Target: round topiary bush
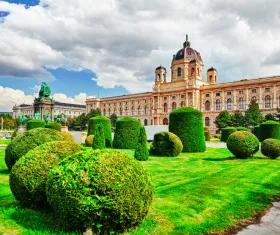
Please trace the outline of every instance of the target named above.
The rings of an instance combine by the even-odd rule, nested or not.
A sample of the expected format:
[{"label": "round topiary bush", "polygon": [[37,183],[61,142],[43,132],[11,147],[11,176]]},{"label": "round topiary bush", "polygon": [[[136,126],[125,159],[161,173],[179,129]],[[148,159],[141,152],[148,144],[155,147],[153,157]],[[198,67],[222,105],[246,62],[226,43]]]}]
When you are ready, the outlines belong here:
[{"label": "round topiary bush", "polygon": [[18,159],[23,156],[29,151],[33,149],[38,146],[47,142],[56,141],[66,140],[66,139],[63,133],[55,130],[43,128],[37,128],[27,131],[22,134],[15,137],[11,143],[7,146],[5,154],[5,160],[6,164],[9,169],[9,171]]},{"label": "round topiary bush", "polygon": [[47,124],[46,123],[45,128],[53,129],[59,131],[61,131],[61,124],[57,122],[51,122]]},{"label": "round topiary bush", "polygon": [[20,203],[24,207],[36,209],[45,209],[49,207],[46,196],[45,189],[48,174],[53,167],[59,163],[62,159],[80,151],[81,151],[81,147],[77,144],[73,142],[65,141],[52,141],[39,146],[34,149],[29,151],[26,155],[20,158],[13,167],[10,174],[10,187],[12,192],[15,197]]},{"label": "round topiary bush", "polygon": [[97,124],[102,124],[103,126],[104,133],[106,145],[106,147],[112,147],[112,136],[111,125],[111,121],[109,118],[102,116],[97,116],[90,119],[88,125],[88,136],[93,134],[93,136],[95,132],[97,127]]},{"label": "round topiary bush", "polygon": [[91,135],[87,136],[85,140],[85,144],[87,147],[91,147],[92,146],[93,138],[94,140],[94,135]]},{"label": "round topiary bush", "polygon": [[280,155],[280,140],[276,139],[270,139],[272,138],[264,140],[261,144],[261,150],[262,154],[270,158],[271,159],[275,159],[279,157]]},{"label": "round topiary bush", "polygon": [[260,125],[260,133],[259,131],[260,137],[260,141],[262,142],[264,140],[269,138],[278,139],[280,140],[280,124],[278,122],[274,121],[267,121],[261,124]]},{"label": "round topiary bush", "polygon": [[129,228],[137,226],[144,219],[147,214],[153,198],[154,191],[151,179],[144,167],[135,159],[123,153],[113,150],[91,150],[78,153],[60,162],[52,171],[49,175],[46,189],[48,201],[54,209],[60,216],[63,222],[68,224],[76,229],[79,228],[83,229],[91,227],[95,234],[108,234],[122,232]]},{"label": "round topiary bush", "polygon": [[184,108],[179,108],[175,110],[170,113],[169,122],[169,131],[173,133],[179,137],[182,142],[183,146],[183,152],[205,152],[206,148],[203,125],[202,114],[200,111],[190,107],[182,107]]},{"label": "round topiary bush", "polygon": [[245,127],[240,126],[235,128],[237,129],[235,130],[240,131],[247,131],[249,130]]},{"label": "round topiary bush", "polygon": [[256,125],[258,126],[254,126],[253,130],[253,134],[260,140],[260,125]]},{"label": "round topiary bush", "polygon": [[230,135],[227,141],[227,147],[231,152],[234,155],[238,158],[239,158],[243,159],[252,157],[259,149],[259,142],[256,136],[251,133],[247,131],[236,131]]},{"label": "round topiary bush", "polygon": [[44,128],[46,124],[43,120],[29,120],[27,123],[27,130],[29,130],[37,128]]},{"label": "round topiary bush", "polygon": [[74,141],[74,139],[71,133],[69,132],[61,132],[60,134],[63,138],[65,141]]},{"label": "round topiary bush", "polygon": [[237,131],[236,128],[232,127],[225,127],[227,128],[223,128],[221,131],[221,141],[226,142],[227,142],[228,139],[231,134]]},{"label": "round topiary bush", "polygon": [[167,156],[172,157],[177,156],[182,152],[183,146],[181,141],[178,136],[177,137],[174,133],[168,132],[159,132],[154,135],[154,139],[152,145],[150,149],[150,153],[151,155],[160,156]]},{"label": "round topiary bush", "polygon": [[117,120],[116,124],[116,128],[114,137],[113,146],[114,148],[123,149],[135,149],[137,146],[139,133],[140,133],[141,124],[137,119],[130,117],[124,117]]}]

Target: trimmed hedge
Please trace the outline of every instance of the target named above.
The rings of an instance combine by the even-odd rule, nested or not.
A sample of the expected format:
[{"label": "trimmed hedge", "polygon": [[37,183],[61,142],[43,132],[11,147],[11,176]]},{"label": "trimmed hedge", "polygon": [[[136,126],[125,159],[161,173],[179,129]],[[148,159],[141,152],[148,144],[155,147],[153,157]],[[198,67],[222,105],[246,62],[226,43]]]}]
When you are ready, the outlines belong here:
[{"label": "trimmed hedge", "polygon": [[142,164],[132,157],[118,151],[112,150],[91,150],[78,153],[60,162],[52,171],[49,175],[46,188],[47,196],[49,202],[60,217],[62,222],[68,224],[76,229],[92,228],[93,234],[116,234],[121,233],[132,227],[139,225],[146,216],[153,199],[154,188],[150,177]]},{"label": "trimmed hedge", "polygon": [[141,124],[137,119],[130,117],[124,117],[117,120],[116,125],[115,135],[114,136],[113,147],[119,149],[134,149],[137,147],[138,141],[138,137],[140,132]]},{"label": "trimmed hedge", "polygon": [[260,125],[256,125],[258,126],[254,126],[253,130],[253,134],[260,140]]},{"label": "trimmed hedge", "polygon": [[262,142],[264,140],[269,138],[278,139],[280,140],[280,124],[278,122],[274,121],[267,121],[261,124],[260,125],[260,141]]},{"label": "trimmed hedge", "polygon": [[29,120],[27,123],[27,130],[29,130],[37,128],[44,128],[46,124],[45,121],[41,120]]},{"label": "trimmed hedge", "polygon": [[205,141],[210,141],[212,137],[209,131],[204,131]]},{"label": "trimmed hedge", "polygon": [[61,132],[60,134],[63,138],[63,140],[68,141],[74,141],[74,138],[71,133],[67,132]]},{"label": "trimmed hedge", "polygon": [[49,205],[46,198],[45,187],[47,179],[48,174],[53,167],[59,163],[62,159],[80,151],[81,151],[81,147],[77,144],[73,142],[65,141],[53,141],[41,145],[30,151],[24,156],[19,159],[13,167],[10,174],[10,187],[12,192],[15,197],[20,203],[24,207],[36,209],[47,209]]},{"label": "trimmed hedge", "polygon": [[225,127],[227,128],[223,128],[221,131],[221,141],[226,142],[227,142],[228,139],[231,134],[237,131],[236,128],[232,127]]},{"label": "trimmed hedge", "polygon": [[200,111],[195,109],[191,107],[182,107],[184,108],[179,108],[175,110],[170,113],[169,122],[169,131],[173,133],[179,137],[182,142],[183,146],[183,152],[205,152],[206,148],[203,125],[202,114]]},{"label": "trimmed hedge", "polygon": [[149,152],[147,148],[147,139],[146,132],[144,127],[141,127],[140,132],[138,139],[138,143],[136,148],[134,156],[137,160],[142,161],[143,161],[147,160],[149,156]]},{"label": "trimmed hedge", "polygon": [[249,130],[245,127],[240,126],[235,128],[237,129],[235,130],[240,131],[247,131]]},{"label": "trimmed hedge", "polygon": [[46,123],[45,128],[53,129],[59,131],[61,131],[61,124],[57,122],[51,122],[47,124]]},{"label": "trimmed hedge", "polygon": [[280,155],[280,140],[276,139],[272,139],[271,138],[264,140],[261,144],[261,150],[262,154],[270,158],[271,159],[275,159],[279,157]]},{"label": "trimmed hedge", "polygon": [[106,143],[106,147],[112,147],[112,134],[111,125],[111,121],[109,118],[102,116],[97,116],[90,119],[88,125],[88,132],[87,134],[88,136],[94,134],[96,129],[96,125],[98,124],[102,124],[103,126],[105,139]]},{"label": "trimmed hedge", "polygon": [[182,152],[183,146],[181,141],[178,136],[171,132],[159,132],[154,135],[154,139],[152,145],[150,149],[150,153],[151,155],[160,156],[165,156],[172,157],[177,156]]},{"label": "trimmed hedge", "polygon": [[55,130],[43,128],[34,128],[36,129],[29,130],[18,136],[14,138],[12,142],[7,146],[5,153],[5,161],[7,166],[10,171],[12,167],[20,157],[24,156],[27,152],[44,143],[54,141],[59,141],[66,140],[66,138],[62,132],[59,132]]},{"label": "trimmed hedge", "polygon": [[85,140],[85,144],[87,147],[91,147],[92,146],[93,138],[94,140],[94,135],[91,135],[87,136]]},{"label": "trimmed hedge", "polygon": [[104,129],[102,124],[96,124],[94,135],[94,138],[92,142],[92,148],[95,149],[105,149],[106,147],[106,143],[104,133]]},{"label": "trimmed hedge", "polygon": [[259,149],[259,142],[256,136],[251,133],[247,131],[236,131],[230,135],[227,141],[227,147],[231,152],[234,155],[238,158],[243,159],[252,157]]}]

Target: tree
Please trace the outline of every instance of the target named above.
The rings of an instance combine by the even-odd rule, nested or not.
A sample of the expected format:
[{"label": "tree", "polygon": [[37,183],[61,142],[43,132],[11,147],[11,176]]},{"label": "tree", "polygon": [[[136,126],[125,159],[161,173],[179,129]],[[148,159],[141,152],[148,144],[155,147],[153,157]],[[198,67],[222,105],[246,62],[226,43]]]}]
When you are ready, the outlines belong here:
[{"label": "tree", "polygon": [[235,110],[231,115],[231,122],[232,126],[236,127],[243,126],[245,125],[245,121],[244,116],[239,110]]},{"label": "tree", "polygon": [[101,114],[101,110],[98,108],[94,109],[91,109],[91,110],[87,115],[88,120],[93,117],[99,116],[103,115]]},{"label": "tree", "polygon": [[104,133],[103,126],[102,124],[97,124],[96,127],[95,131],[93,135],[94,135],[94,138],[92,144],[92,148],[95,149],[105,149],[106,146],[105,141],[105,137]]},{"label": "tree", "polygon": [[248,108],[245,112],[245,119],[247,128],[251,128],[250,129],[259,124],[263,121],[263,117],[261,111],[260,111],[258,103],[254,100],[252,100]]},{"label": "tree", "polygon": [[118,118],[116,114],[114,112],[110,117],[111,122],[111,126],[114,132],[116,125],[116,123]]},{"label": "tree", "polygon": [[140,132],[138,139],[138,143],[136,148],[134,156],[137,160],[142,161],[148,160],[149,152],[147,148],[147,139],[146,132],[144,127],[141,127]]},{"label": "tree", "polygon": [[220,129],[221,129],[232,125],[231,120],[231,116],[227,110],[224,110],[219,113],[219,114],[216,118],[214,122],[219,130]]},{"label": "tree", "polygon": [[265,118],[265,122],[266,121],[270,120],[275,121],[275,116],[273,114],[269,113],[270,114],[266,114],[264,120]]}]

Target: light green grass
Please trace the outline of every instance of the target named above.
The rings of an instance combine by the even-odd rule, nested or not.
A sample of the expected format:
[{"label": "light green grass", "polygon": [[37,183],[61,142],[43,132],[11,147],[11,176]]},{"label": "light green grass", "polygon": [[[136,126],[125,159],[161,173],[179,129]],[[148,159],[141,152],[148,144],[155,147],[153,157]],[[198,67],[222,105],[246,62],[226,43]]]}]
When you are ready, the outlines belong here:
[{"label": "light green grass", "polygon": [[[210,148],[204,153],[185,153],[176,158],[158,157],[151,157],[145,162],[141,162],[151,175],[155,186],[154,202],[146,219],[136,230],[126,233],[126,235],[163,234],[187,234],[196,235],[222,231],[236,223],[252,216],[257,212],[265,210],[272,200],[280,195],[280,160],[267,160],[259,152],[253,159],[243,160],[235,160],[227,149],[220,149]],[[55,218],[51,215],[20,208],[10,192],[8,181],[8,174],[3,159],[4,159],[3,150],[0,154],[0,233],[13,234],[76,234],[63,232],[59,229]],[[133,156],[135,150],[118,150]]]},{"label": "light green grass", "polygon": [[8,145],[11,141],[12,140],[6,139],[0,139],[0,144],[4,144]]}]

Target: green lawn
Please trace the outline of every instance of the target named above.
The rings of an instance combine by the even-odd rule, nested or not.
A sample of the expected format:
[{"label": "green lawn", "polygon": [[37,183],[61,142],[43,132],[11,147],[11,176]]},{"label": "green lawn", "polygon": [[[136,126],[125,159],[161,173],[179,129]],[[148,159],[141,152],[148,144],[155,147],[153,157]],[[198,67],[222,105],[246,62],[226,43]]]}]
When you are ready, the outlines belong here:
[{"label": "green lawn", "polygon": [[[205,153],[183,154],[176,158],[152,157],[146,162],[141,162],[152,176],[155,187],[155,197],[149,215],[139,228],[126,234],[132,235],[149,234],[189,234],[193,235],[214,232],[220,232],[230,226],[252,216],[257,212],[265,210],[272,200],[280,196],[280,160],[267,160],[259,152],[254,159],[244,160],[235,160],[227,149],[219,149],[209,148]],[[56,223],[56,219],[51,215],[24,209],[18,206],[9,189],[8,180],[8,174],[4,160],[3,149],[0,155],[0,234],[61,234],[75,234],[61,231]],[[133,156],[134,150],[119,150]]]},{"label": "green lawn", "polygon": [[11,140],[7,139],[0,139],[0,144],[8,144],[12,141]]}]

